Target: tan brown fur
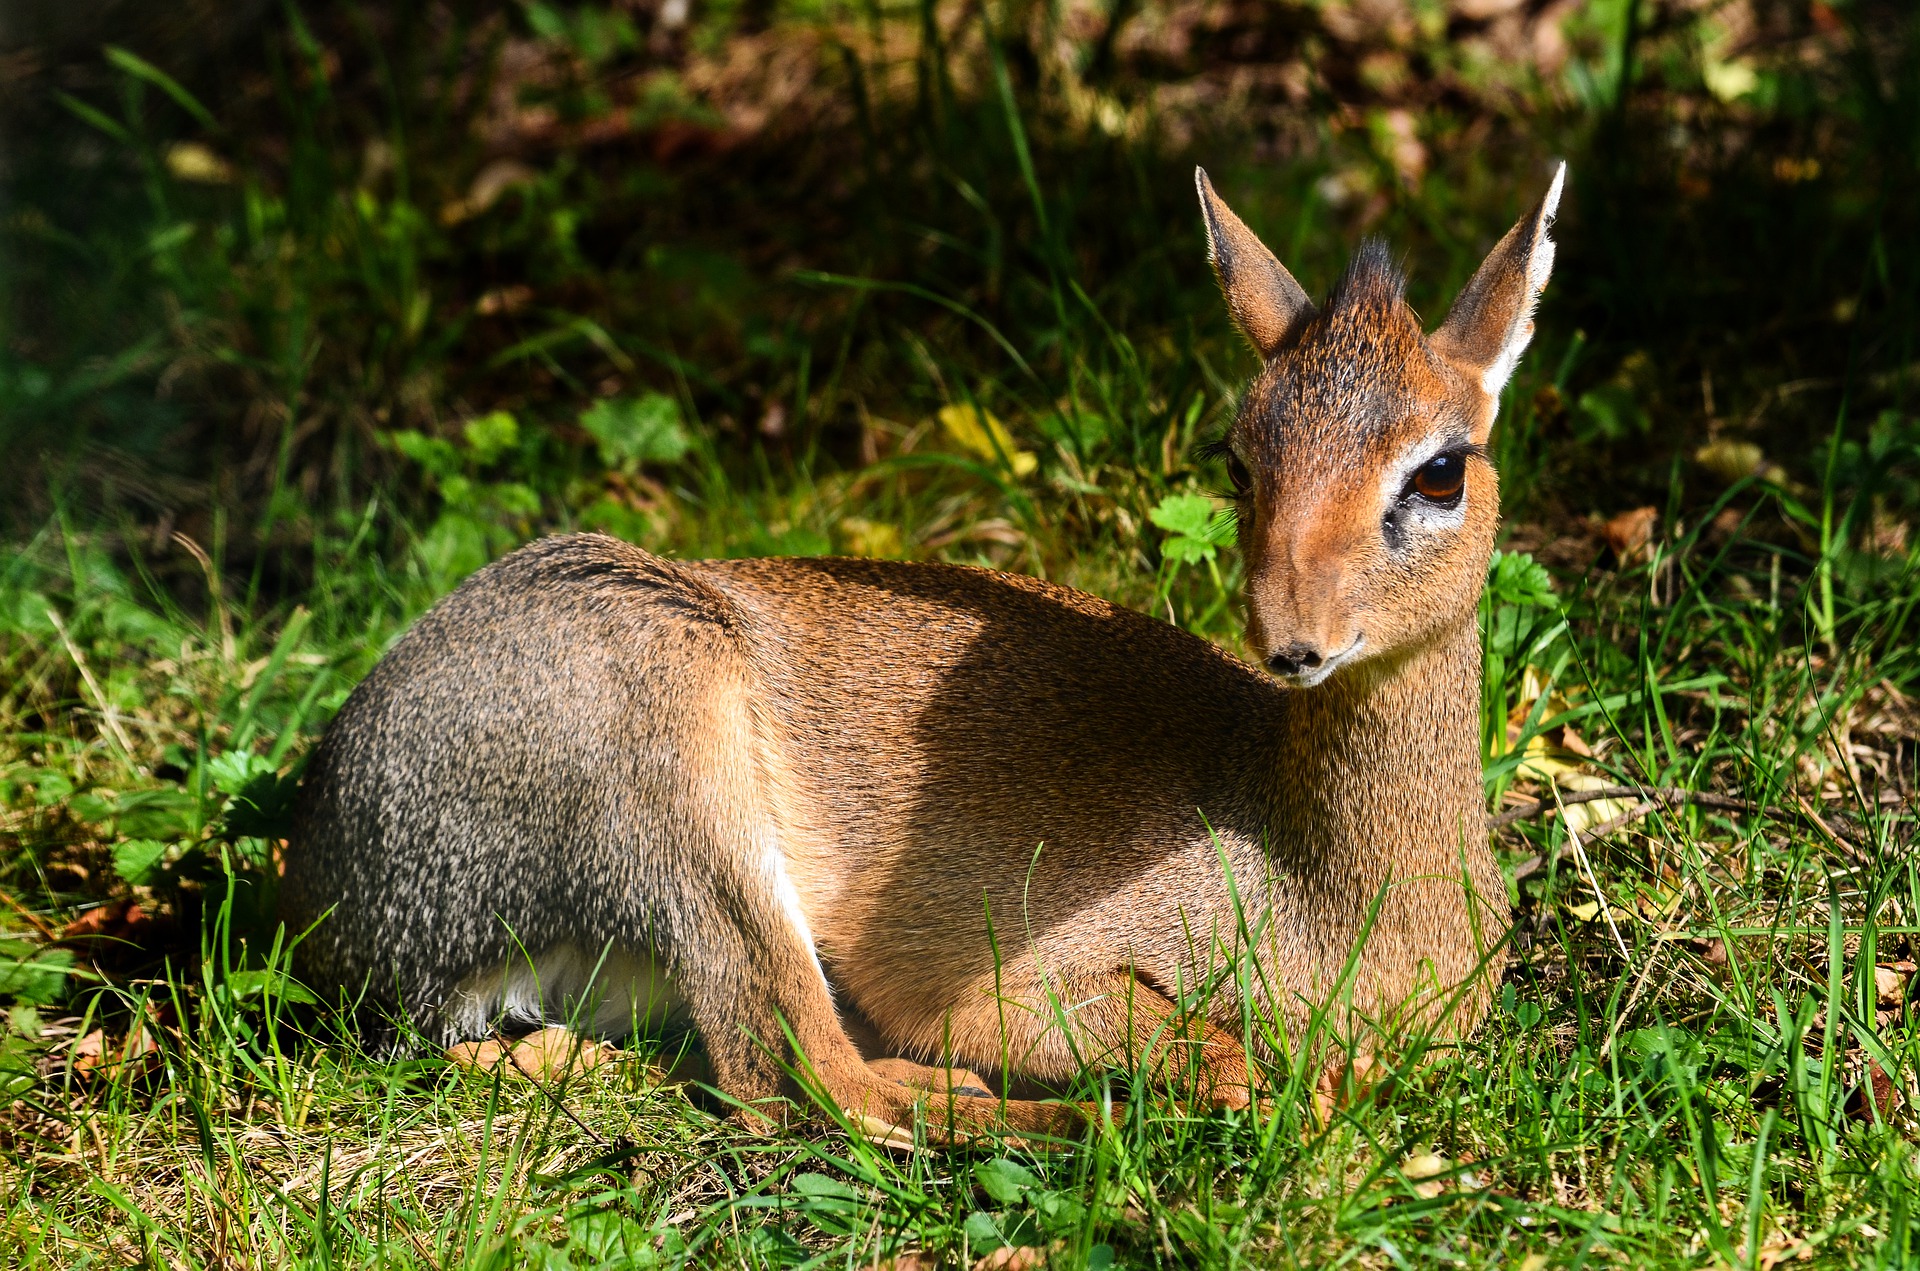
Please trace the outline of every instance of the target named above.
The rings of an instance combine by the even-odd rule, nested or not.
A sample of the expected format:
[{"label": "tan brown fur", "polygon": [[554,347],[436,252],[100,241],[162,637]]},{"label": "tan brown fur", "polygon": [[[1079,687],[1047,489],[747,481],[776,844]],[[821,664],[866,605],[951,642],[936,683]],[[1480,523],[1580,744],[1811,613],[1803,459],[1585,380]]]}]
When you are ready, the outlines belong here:
[{"label": "tan brown fur", "polygon": [[[1202,195],[1229,304],[1273,355],[1248,392],[1228,443],[1250,477],[1241,501],[1251,648],[1290,684],[1153,619],[1039,580],[960,567],[849,560],[665,561],[601,535],[544,540],[484,570],[426,617],[355,693],[309,766],[284,894],[291,923],[331,915],[301,950],[303,971],[451,1035],[478,1030],[486,1010],[550,1015],[587,994],[577,950],[614,949],[634,982],[663,983],[708,1046],[718,1087],[748,1103],[810,1084],[868,1123],[1063,1133],[1080,1121],[1074,1107],[980,1097],[971,1070],[1065,1085],[1089,1062],[1137,1068],[1216,1104],[1245,1105],[1258,1090],[1241,1038],[1243,1006],[1298,1032],[1360,949],[1338,1018],[1466,1031],[1485,1009],[1487,963],[1506,926],[1505,891],[1482,829],[1476,603],[1497,517],[1497,480],[1480,451],[1469,454],[1460,514],[1409,505],[1383,483],[1424,446],[1483,441],[1494,410],[1467,350],[1512,352],[1482,330],[1516,332],[1536,257],[1508,254],[1521,290],[1494,281],[1446,339],[1423,337],[1379,251],[1366,248],[1326,306],[1315,310],[1277,262],[1246,264],[1252,236],[1201,177]],[[1257,971],[1247,1002],[1229,977],[1196,1017],[1179,1003],[1243,955]],[[1545,242],[1546,204],[1519,241]]]}]

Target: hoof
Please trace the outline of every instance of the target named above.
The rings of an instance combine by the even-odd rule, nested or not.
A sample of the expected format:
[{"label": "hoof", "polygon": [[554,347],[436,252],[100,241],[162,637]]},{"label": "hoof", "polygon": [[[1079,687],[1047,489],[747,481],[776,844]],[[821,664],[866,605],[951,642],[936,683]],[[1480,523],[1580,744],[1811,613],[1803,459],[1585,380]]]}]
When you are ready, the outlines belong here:
[{"label": "hoof", "polygon": [[983,1078],[966,1069],[924,1066],[902,1059],[888,1058],[868,1062],[867,1066],[876,1075],[923,1093],[982,1098],[996,1098]]}]

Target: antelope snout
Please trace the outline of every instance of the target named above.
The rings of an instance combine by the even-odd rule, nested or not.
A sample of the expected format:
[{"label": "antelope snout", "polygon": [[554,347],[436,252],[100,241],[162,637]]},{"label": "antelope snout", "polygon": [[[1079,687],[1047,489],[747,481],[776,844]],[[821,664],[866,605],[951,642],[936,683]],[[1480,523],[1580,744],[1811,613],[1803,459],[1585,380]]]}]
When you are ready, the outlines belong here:
[{"label": "antelope snout", "polygon": [[1343,558],[1347,553],[1345,543],[1313,543],[1276,535],[1252,563],[1247,588],[1250,650],[1272,674],[1304,687],[1319,683],[1360,649],[1363,639],[1345,585],[1350,575]]},{"label": "antelope snout", "polygon": [[1340,648],[1329,650],[1321,645],[1297,640],[1288,643],[1265,656],[1265,665],[1270,672],[1301,687],[1312,687],[1322,682],[1341,666],[1355,658],[1365,646],[1364,633],[1355,633]]},{"label": "antelope snout", "polygon": [[1278,675],[1291,677],[1318,669],[1323,663],[1324,659],[1320,651],[1311,645],[1296,641],[1270,654],[1266,660],[1266,668]]}]

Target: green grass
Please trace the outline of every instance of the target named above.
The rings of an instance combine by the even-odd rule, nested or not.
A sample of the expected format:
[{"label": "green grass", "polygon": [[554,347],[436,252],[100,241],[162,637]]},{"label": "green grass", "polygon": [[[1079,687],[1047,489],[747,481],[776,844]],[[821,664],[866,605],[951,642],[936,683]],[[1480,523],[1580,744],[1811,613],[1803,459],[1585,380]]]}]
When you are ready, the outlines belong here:
[{"label": "green grass", "polygon": [[[1261,1117],[1190,1116],[1158,1096],[1122,1093],[1113,1129],[1074,1152],[976,1149],[898,1157],[849,1139],[816,1113],[806,1131],[767,1139],[741,1133],[661,1079],[647,1049],[551,1092],[465,1074],[437,1060],[379,1063],[342,1041],[281,977],[265,906],[272,821],[282,770],[429,590],[415,572],[323,542],[316,555],[341,561],[296,608],[234,613],[216,568],[192,617],[115,557],[141,555],[108,535],[51,529],[8,565],[7,834],[17,846],[9,892],[56,930],[115,893],[180,917],[174,936],[126,949],[42,946],[17,921],[14,1025],[7,1049],[6,1227],[21,1265],[337,1262],[398,1265],[593,1264],[598,1241],[628,1241],[637,1260],[855,1265],[907,1248],[958,1261],[1003,1235],[1047,1244],[1057,1263],[1324,1265],[1338,1258],[1516,1264],[1525,1250],[1566,1266],[1603,1256],[1634,1263],[1747,1265],[1804,1246],[1832,1262],[1903,1261],[1916,1179],[1908,1106],[1877,1114],[1859,1103],[1864,1064],[1878,1063],[1908,1090],[1917,1054],[1903,990],[1883,1004],[1874,971],[1911,957],[1920,886],[1907,852],[1914,717],[1897,690],[1914,669],[1906,626],[1920,597],[1914,563],[1845,551],[1793,561],[1785,497],[1751,487],[1728,495],[1755,515],[1745,531],[1669,536],[1636,568],[1595,571],[1548,596],[1528,569],[1498,568],[1488,601],[1489,796],[1540,786],[1516,761],[1570,724],[1598,758],[1549,755],[1611,782],[1722,791],[1783,816],[1667,808],[1585,850],[1606,912],[1558,821],[1523,821],[1500,836],[1518,900],[1516,948],[1493,1020],[1471,1041],[1405,1061],[1390,1089],[1315,1124],[1309,1071],[1279,1072],[1283,1096]],[[1051,550],[1083,563],[1070,576],[1147,605],[1169,590],[1132,562],[1142,542],[1111,535]],[[733,503],[750,515],[831,524],[845,485],[837,479]],[[114,1046],[143,1018],[155,1055],[76,1073],[71,1044],[97,1027]],[[1231,629],[1203,560],[1173,580],[1174,611]],[[900,504],[905,524],[952,514],[938,481]],[[973,491],[970,521],[1014,514],[1007,492]],[[720,552],[754,543],[693,530],[676,547]],[[1816,634],[1831,574],[1836,644]],[[116,869],[133,885],[104,887],[91,872]],[[167,844],[157,863],[130,847]]]},{"label": "green grass", "polygon": [[[0,571],[0,1072],[0,1253],[8,1266],[870,1266],[891,1256],[957,1266],[1011,1242],[1065,1266],[1909,1265],[1918,1251],[1911,965],[1920,955],[1911,799],[1920,729],[1920,467],[1912,402],[1916,57],[1910,27],[1873,9],[1837,6],[1846,41],[1816,60],[1761,56],[1754,94],[1731,104],[1704,92],[1697,20],[1593,5],[1560,80],[1479,82],[1427,35],[1421,65],[1472,104],[1419,109],[1432,167],[1416,187],[1393,176],[1378,99],[1327,112],[1275,162],[1252,163],[1257,119],[1111,133],[1086,121],[1088,99],[1138,107],[1152,68],[1100,66],[1099,37],[1048,44],[1042,8],[932,37],[913,11],[777,5],[788,37],[829,39],[819,127],[688,162],[563,148],[488,210],[447,216],[482,164],[449,65],[500,34],[470,13],[401,5],[276,18],[252,96],[117,58],[75,123],[122,159],[66,181],[67,130],[14,168],[0,406],[15,464]],[[299,762],[339,703],[410,620],[478,565],[538,533],[592,525],[677,556],[841,552],[994,564],[1081,586],[1238,648],[1237,565],[1201,443],[1219,431],[1248,370],[1207,275],[1189,188],[1194,159],[1317,291],[1368,219],[1412,254],[1415,303],[1432,319],[1557,153],[1575,158],[1557,278],[1495,438],[1510,526],[1487,588],[1484,733],[1489,811],[1609,785],[1690,791],[1603,835],[1568,836],[1635,810],[1632,796],[1518,820],[1496,834],[1517,917],[1493,1018],[1462,1044],[1401,1043],[1391,1076],[1321,1122],[1304,1058],[1273,1072],[1274,1102],[1257,1116],[1195,1115],[1136,1083],[1088,1084],[1116,1101],[1111,1126],[1068,1152],[989,1144],[901,1155],[870,1147],[812,1109],[779,1135],[749,1135],[676,1078],[661,1038],[552,1088],[361,1053],[284,973],[286,939],[272,924],[274,863]],[[529,8],[510,30],[573,52],[543,93],[562,119],[603,118],[644,44],[613,10]],[[1660,513],[1645,551],[1603,551],[1598,522],[1643,504]],[[185,138],[231,161],[224,185],[182,180],[166,157]],[[641,105],[682,129],[712,115],[668,74]],[[737,14],[717,5],[687,47],[724,50]],[[1379,195],[1334,206],[1329,176]]]}]

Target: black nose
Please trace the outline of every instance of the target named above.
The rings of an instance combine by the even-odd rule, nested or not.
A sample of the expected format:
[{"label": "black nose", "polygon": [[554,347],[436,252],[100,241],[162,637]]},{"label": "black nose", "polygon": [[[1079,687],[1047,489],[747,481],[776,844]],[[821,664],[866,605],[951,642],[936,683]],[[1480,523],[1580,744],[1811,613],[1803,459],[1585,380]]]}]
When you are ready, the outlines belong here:
[{"label": "black nose", "polygon": [[1317,650],[1297,641],[1270,655],[1267,660],[1266,666],[1276,674],[1292,676],[1319,667],[1324,659]]}]

